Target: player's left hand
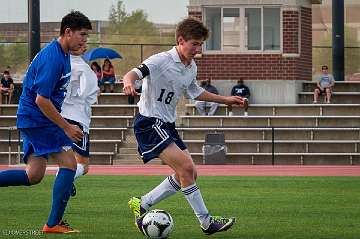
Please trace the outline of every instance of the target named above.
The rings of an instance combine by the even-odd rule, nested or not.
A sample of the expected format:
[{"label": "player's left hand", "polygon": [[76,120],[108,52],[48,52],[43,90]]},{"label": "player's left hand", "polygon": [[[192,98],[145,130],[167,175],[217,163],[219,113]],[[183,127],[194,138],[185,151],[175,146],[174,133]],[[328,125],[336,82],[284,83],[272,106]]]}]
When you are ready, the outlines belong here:
[{"label": "player's left hand", "polygon": [[123,92],[127,95],[131,95],[134,96],[139,95],[136,91],[133,83],[130,81],[123,80],[123,84],[124,84],[123,88]]},{"label": "player's left hand", "polygon": [[248,106],[248,99],[244,97],[236,96],[228,96],[226,99],[226,100],[225,104],[228,105],[238,105],[242,107],[247,108]]}]

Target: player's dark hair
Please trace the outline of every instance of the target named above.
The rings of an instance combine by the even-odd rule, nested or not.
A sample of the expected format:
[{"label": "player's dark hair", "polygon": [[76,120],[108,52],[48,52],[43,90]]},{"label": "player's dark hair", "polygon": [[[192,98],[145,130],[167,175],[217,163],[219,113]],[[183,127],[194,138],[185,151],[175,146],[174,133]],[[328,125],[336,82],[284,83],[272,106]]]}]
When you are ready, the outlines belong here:
[{"label": "player's dark hair", "polygon": [[10,72],[7,70],[6,70],[2,73],[5,75],[6,73],[6,75],[10,75]]},{"label": "player's dark hair", "polygon": [[177,25],[176,32],[176,41],[178,41],[177,39],[181,36],[183,37],[185,41],[187,41],[191,39],[195,39],[197,40],[201,39],[205,41],[208,37],[209,33],[209,31],[203,23],[196,19],[190,17],[183,20]]},{"label": "player's dark hair", "polygon": [[327,65],[323,65],[321,69],[323,70],[325,70],[323,69],[328,70],[328,66]]},{"label": "player's dark hair", "polygon": [[86,29],[91,30],[92,28],[90,20],[83,14],[79,11],[71,11],[71,12],[62,18],[60,30],[60,35],[62,35],[65,33],[65,29],[68,28],[69,28],[73,31],[84,29]]}]

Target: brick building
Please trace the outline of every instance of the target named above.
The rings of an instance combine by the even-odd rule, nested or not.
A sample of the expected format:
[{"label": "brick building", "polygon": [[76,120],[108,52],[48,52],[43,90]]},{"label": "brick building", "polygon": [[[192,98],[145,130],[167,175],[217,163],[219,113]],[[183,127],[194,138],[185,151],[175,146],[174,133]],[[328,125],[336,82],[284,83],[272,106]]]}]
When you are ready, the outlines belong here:
[{"label": "brick building", "polygon": [[299,89],[299,83],[305,80],[311,80],[312,76],[312,4],[320,4],[322,0],[251,0],[189,0],[188,15],[202,20],[211,32],[210,38],[205,42],[202,55],[196,59],[198,67],[198,76],[199,80],[208,78],[213,79],[213,83],[223,90],[226,95],[231,87],[240,77],[244,77],[254,94],[253,103],[296,103]]}]

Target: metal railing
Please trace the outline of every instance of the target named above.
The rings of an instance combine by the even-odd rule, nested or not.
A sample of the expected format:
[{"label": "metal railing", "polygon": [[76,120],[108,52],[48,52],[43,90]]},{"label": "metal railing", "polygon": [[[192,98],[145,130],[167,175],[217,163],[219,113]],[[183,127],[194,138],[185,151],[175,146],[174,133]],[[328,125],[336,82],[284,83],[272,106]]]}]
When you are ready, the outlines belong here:
[{"label": "metal railing", "polygon": [[13,152],[17,152],[16,164],[21,162],[21,141],[20,132],[17,128],[16,126],[11,126],[9,127],[0,127],[1,130],[7,130],[8,134],[8,164],[11,165],[12,163],[12,152],[13,154],[12,145],[12,136],[13,132],[16,132],[18,134],[17,141],[17,150]]},{"label": "metal railing", "polygon": [[[294,141],[297,139],[277,139],[276,135],[280,130],[295,131],[307,130],[311,132],[311,139],[299,139],[299,141],[308,141],[309,144],[314,140],[313,136],[314,132],[313,131],[329,130],[336,134],[336,132],[345,130],[352,131],[356,131],[357,138],[349,141],[356,141],[360,144],[360,127],[287,127],[278,127],[280,126],[272,127],[261,127],[257,126],[253,127],[250,126],[246,127],[232,127],[224,126],[220,127],[208,126],[204,126],[198,127],[177,127],[178,131],[195,130],[200,130],[204,131],[204,140],[206,133],[214,132],[217,133],[227,131],[242,130],[244,131],[249,130],[262,131],[262,138],[258,140],[259,144],[263,143],[267,143],[271,142],[271,157],[271,162],[274,166],[276,161],[276,155],[280,153],[276,151],[276,144],[280,142],[283,143]],[[21,163],[21,142],[20,131],[14,126],[9,127],[0,127],[1,130],[7,130],[8,134],[8,163],[9,165],[13,164],[12,156],[16,153],[16,163]],[[350,156],[353,155],[360,155],[359,148],[355,147],[355,152],[343,153]],[[135,142],[128,142],[135,139],[132,137],[126,137],[128,143],[132,143],[136,144],[136,140]],[[16,141],[13,140],[13,135],[15,132],[18,136]],[[265,137],[265,131],[270,132],[266,135],[271,136],[271,138]],[[324,140],[325,141],[332,141],[336,142],[336,139]],[[123,127],[129,129],[127,130],[134,128],[131,126],[129,127]],[[239,134],[239,139],[241,139],[241,134]],[[16,142],[15,149],[13,143]],[[298,154],[300,155],[303,153],[299,152]],[[253,153],[256,155],[257,151]],[[180,135],[184,135],[181,132]]]}]

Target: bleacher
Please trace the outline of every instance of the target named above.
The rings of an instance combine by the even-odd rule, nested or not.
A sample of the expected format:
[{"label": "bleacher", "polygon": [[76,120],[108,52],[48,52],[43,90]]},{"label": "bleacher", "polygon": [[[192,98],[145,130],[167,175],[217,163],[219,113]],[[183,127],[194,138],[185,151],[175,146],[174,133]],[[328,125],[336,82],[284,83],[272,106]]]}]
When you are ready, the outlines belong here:
[{"label": "bleacher", "polygon": [[[90,144],[91,163],[96,164],[115,164],[122,145],[129,145],[126,142],[128,136],[133,134],[131,128],[134,116],[138,111],[137,105],[128,105],[127,102],[128,97],[122,93],[122,83],[117,83],[115,87],[115,93],[100,93],[98,104],[92,106],[93,115],[90,130],[91,143]],[[22,155],[22,147],[18,147],[19,143],[21,144],[17,130],[13,129],[9,130],[9,126],[16,126],[16,113],[18,105],[16,104],[2,104],[0,107],[0,164],[8,164],[10,155],[11,164],[19,163],[19,159]],[[105,90],[109,91],[107,84]],[[134,145],[136,140],[132,139],[132,141]],[[9,145],[9,133],[11,136]],[[49,163],[54,163],[51,159]],[[136,162],[140,163],[142,161],[138,160]]]},{"label": "bleacher", "polygon": [[[336,82],[336,83],[333,90],[331,101],[334,104],[360,104],[360,82],[352,81],[348,82]],[[314,90],[316,87],[316,82],[305,82],[303,85],[303,91],[299,93],[299,102],[302,103],[312,103],[313,101],[313,94]],[[319,99],[322,101],[323,103],[323,99]]]},{"label": "bleacher", "polygon": [[[306,82],[303,86],[303,91],[299,93],[299,104],[254,104],[249,106],[249,116],[245,116],[242,108],[236,107],[232,108],[233,116],[228,116],[229,110],[226,105],[220,105],[216,116],[198,116],[194,104],[185,104],[185,112],[179,113],[178,129],[196,163],[200,164],[204,162],[202,149],[206,134],[216,132],[224,134],[227,148],[226,163],[231,164],[271,164],[273,159],[276,164],[360,164],[360,104],[359,100],[360,82],[351,82],[337,83],[335,87],[332,104],[312,104],[312,93],[315,86],[314,82]],[[128,105],[127,96],[122,93],[122,84],[117,82],[114,93],[101,93],[98,104],[94,105],[90,132],[91,138],[91,164],[142,164],[137,153],[137,146],[132,127],[134,115],[139,111],[136,105]],[[17,104],[8,105],[4,104],[0,106],[0,164],[7,164],[10,158],[12,164],[17,163],[21,154],[21,146],[20,149],[17,130],[8,130],[8,126],[15,126]],[[155,160],[151,163],[159,164],[160,160]],[[11,137],[9,145],[9,132],[11,132]]]},{"label": "bleacher", "polygon": [[[344,82],[336,83],[332,100],[333,104],[313,104],[313,93],[316,83],[312,82],[304,82],[302,91],[299,95],[299,104],[260,104],[250,105],[248,112],[249,116],[245,116],[242,108],[232,107],[233,116],[228,116],[229,108],[225,105],[220,105],[215,116],[198,116],[194,104],[186,104],[186,115],[180,116],[180,124],[179,131],[187,145],[196,163],[204,163],[202,149],[206,133],[224,133],[227,148],[226,161],[230,164],[271,164],[274,159],[274,164],[360,164],[360,103],[359,99],[360,82]],[[304,98],[304,95],[309,95],[309,98]]]}]

